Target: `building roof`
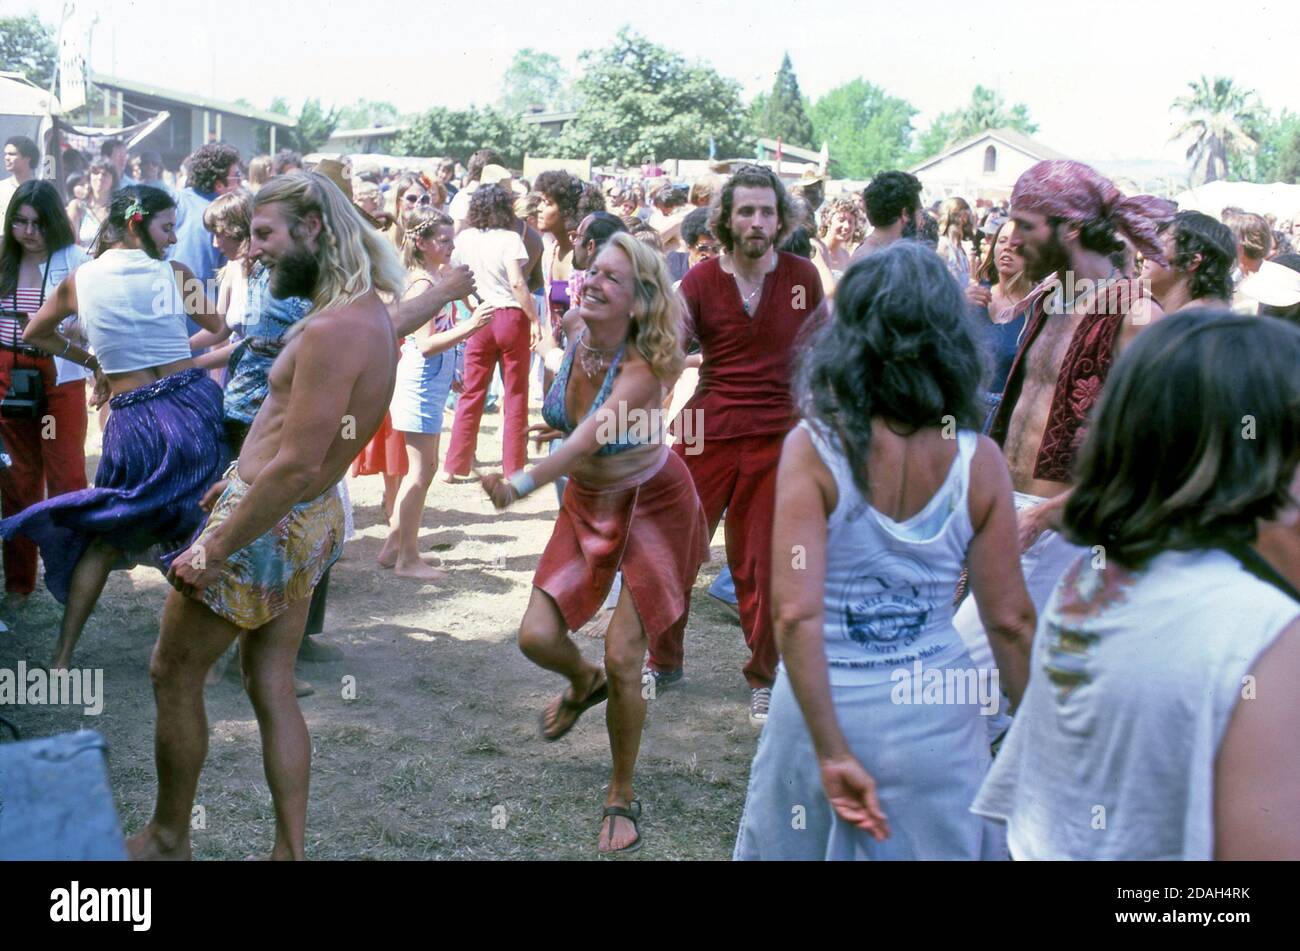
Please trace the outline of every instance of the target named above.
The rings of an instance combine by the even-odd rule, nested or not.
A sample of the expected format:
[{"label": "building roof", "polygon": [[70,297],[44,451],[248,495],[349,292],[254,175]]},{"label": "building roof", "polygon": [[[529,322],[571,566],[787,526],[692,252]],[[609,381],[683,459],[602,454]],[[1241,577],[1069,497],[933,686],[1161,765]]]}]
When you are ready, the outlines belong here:
[{"label": "building roof", "polygon": [[557,111],[555,112],[526,112],[519,117],[522,122],[533,124],[563,123],[575,120],[578,115],[578,111]]},{"label": "building roof", "polygon": [[987,139],[996,140],[1039,160],[1068,159],[1069,156],[1043,145],[1022,132],[1008,128],[998,128],[983,131],[954,144],[940,153],[912,167],[909,171],[916,173],[934,165],[957,153],[965,150]]},{"label": "building roof", "polygon": [[336,130],[330,134],[330,141],[338,140],[374,138],[397,135],[410,127],[402,124],[393,126],[387,126],[345,130]]},{"label": "building roof", "polygon": [[132,80],[122,79],[94,71],[90,77],[93,84],[108,88],[169,101],[185,106],[213,111],[269,123],[288,128],[296,127],[298,121],[290,116],[226,102],[188,93],[171,90]]},{"label": "building roof", "polygon": [[[788,143],[782,142],[780,147],[783,159],[798,160],[814,163],[820,163],[825,156],[820,152],[794,146]],[[759,137],[756,143],[766,151],[775,154],[778,147],[777,140]]]}]

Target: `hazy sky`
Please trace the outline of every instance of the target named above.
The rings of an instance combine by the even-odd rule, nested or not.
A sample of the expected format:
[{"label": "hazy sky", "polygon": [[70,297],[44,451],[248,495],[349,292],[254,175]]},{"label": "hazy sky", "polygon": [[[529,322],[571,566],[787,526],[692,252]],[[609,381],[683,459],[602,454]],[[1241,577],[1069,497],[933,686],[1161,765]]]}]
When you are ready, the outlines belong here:
[{"label": "hazy sky", "polygon": [[[1048,0],[904,0],[693,2],[634,3],[618,0],[579,4],[495,0],[491,4],[390,0],[345,3],[278,0],[115,0],[103,4],[92,47],[93,68],[166,87],[264,106],[277,94],[297,103],[310,95],[341,104],[360,98],[391,101],[403,111],[491,102],[515,50],[526,45],[551,52],[573,69],[582,50],[606,46],[622,24],[742,82],[747,97],[770,87],[783,53],[789,51],[803,92],[813,98],[859,74],[919,107],[918,126],[964,102],[977,81],[1001,90],[1009,102],[1026,101],[1044,144],[1086,160],[1149,158],[1182,160],[1183,148],[1168,141],[1177,123],[1169,104],[1200,73],[1228,75],[1259,94],[1268,108],[1300,110],[1300,18],[1294,2],[1118,1],[1067,4]],[[0,0],[4,14],[34,11],[57,24],[62,0]]]}]

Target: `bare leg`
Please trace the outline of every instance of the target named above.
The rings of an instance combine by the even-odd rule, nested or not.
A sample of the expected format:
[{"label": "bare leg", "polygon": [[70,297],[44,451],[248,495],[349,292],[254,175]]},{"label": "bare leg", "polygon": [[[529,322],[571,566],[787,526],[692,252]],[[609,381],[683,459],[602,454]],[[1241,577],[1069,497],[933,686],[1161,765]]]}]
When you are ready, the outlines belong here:
[{"label": "bare leg", "polygon": [[[570,699],[579,700],[589,695],[600,681],[601,671],[598,666],[585,660],[573,640],[569,637],[562,615],[549,595],[537,588],[533,588],[529,604],[520,627],[519,644],[521,651],[537,665],[560,674],[570,680]],[[546,711],[545,728],[549,732],[561,716],[559,697]]]},{"label": "bare leg", "polygon": [[99,539],[94,539],[79,560],[71,576],[69,593],[62,620],[59,637],[51,664],[51,668],[66,668],[70,665],[73,652],[88,619],[95,606],[114,565],[121,556],[121,552]]},{"label": "bare leg", "polygon": [[253,704],[262,740],[265,773],[272,795],[276,817],[276,837],[270,857],[274,860],[303,860],[311,753],[310,738],[294,691],[294,665],[305,628],[310,597],[295,602],[282,614],[260,629],[242,634],[240,654],[243,667],[245,688]]},{"label": "bare leg", "polygon": [[399,488],[393,525],[384,548],[392,553],[396,575],[417,580],[436,582],[446,578],[445,572],[425,564],[421,559],[418,547],[418,535],[428,490],[435,476],[438,457],[439,434],[404,433],[408,456],[408,471]]},{"label": "bare leg", "polygon": [[[625,583],[605,637],[605,663],[609,692],[606,714],[613,764],[605,805],[628,807],[633,799],[633,778],[646,712],[646,702],[642,690],[641,674],[648,644],[643,627],[632,600],[630,589]],[[631,820],[620,817],[611,817],[604,820],[599,846],[601,852],[615,851],[628,846],[636,839],[637,833]]]},{"label": "bare leg", "polygon": [[152,820],[143,830],[127,842],[132,859],[189,858],[191,812],[199,777],[208,749],[208,730],[203,699],[204,675],[239,633],[237,627],[209,610],[206,606],[172,590],[164,606],[160,636],[151,657],[150,672],[156,700],[156,735],[155,750],[158,781],[158,796]]},{"label": "bare leg", "polygon": [[386,518],[391,521],[393,517],[396,497],[401,476],[384,473],[382,476],[384,483],[382,503]]}]

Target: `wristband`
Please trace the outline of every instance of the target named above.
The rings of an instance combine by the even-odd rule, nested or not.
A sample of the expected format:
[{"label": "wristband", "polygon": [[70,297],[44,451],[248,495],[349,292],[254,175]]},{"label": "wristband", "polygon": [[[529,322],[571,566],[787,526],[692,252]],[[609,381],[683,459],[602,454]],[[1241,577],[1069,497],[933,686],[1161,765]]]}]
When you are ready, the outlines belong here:
[{"label": "wristband", "polygon": [[508,477],[508,481],[515,493],[516,499],[521,499],[532,493],[536,488],[536,483],[534,477],[529,473],[523,470],[520,470]]}]

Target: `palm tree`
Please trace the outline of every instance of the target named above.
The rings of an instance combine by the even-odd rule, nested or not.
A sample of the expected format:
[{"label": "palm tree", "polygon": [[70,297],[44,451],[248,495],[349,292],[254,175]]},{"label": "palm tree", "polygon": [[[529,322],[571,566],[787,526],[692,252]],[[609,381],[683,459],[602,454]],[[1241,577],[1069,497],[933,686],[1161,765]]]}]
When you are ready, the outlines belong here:
[{"label": "palm tree", "polygon": [[1260,119],[1260,105],[1253,90],[1244,90],[1235,86],[1230,78],[1216,77],[1211,80],[1202,75],[1198,81],[1187,83],[1192,94],[1178,97],[1172,105],[1189,117],[1170,140],[1193,137],[1185,155],[1192,163],[1194,177],[1198,169],[1203,175],[1203,183],[1227,178],[1229,159],[1255,153],[1257,141],[1253,133]]}]

